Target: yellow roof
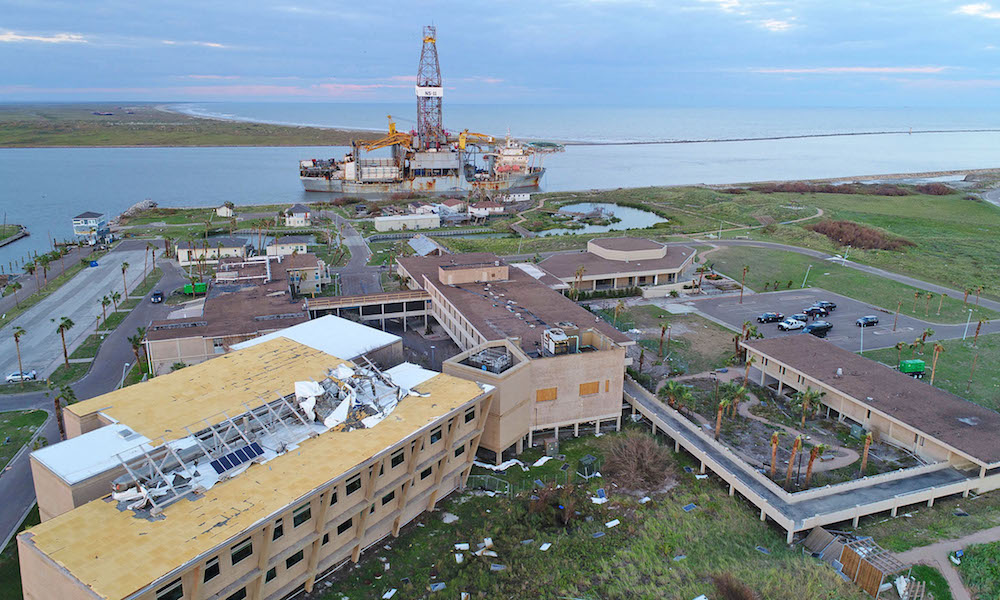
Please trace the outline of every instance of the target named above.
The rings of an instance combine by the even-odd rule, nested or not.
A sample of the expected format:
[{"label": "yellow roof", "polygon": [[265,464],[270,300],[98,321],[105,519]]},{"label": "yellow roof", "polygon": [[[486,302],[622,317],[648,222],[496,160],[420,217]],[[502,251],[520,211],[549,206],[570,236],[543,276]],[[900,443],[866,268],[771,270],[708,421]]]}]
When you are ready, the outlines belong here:
[{"label": "yellow roof", "polygon": [[243,350],[225,354],[211,360],[154,378],[147,382],[128,387],[69,406],[67,410],[81,417],[99,412],[145,436],[157,444],[162,436],[166,442],[189,435],[184,428],[189,427],[194,431],[225,420],[223,412],[231,416],[247,412],[243,402],[255,408],[263,402],[275,400],[279,389],[284,394],[290,393],[294,382],[313,379],[318,381],[326,376],[326,370],[347,362],[286,338],[277,338]]},{"label": "yellow roof", "polygon": [[[201,499],[178,501],[164,509],[165,519],[150,521],[118,510],[115,503],[98,499],[36,526],[21,535],[30,538],[38,549],[104,598],[124,598],[219,545],[236,538],[256,524],[286,508],[295,501],[345,473],[483,393],[478,384],[447,375],[439,374],[414,388],[429,397],[406,397],[385,420],[373,428],[344,432],[330,431],[302,442],[300,448],[275,458],[265,464],[255,464],[235,478],[216,484]],[[147,401],[156,403],[157,399],[147,395]],[[208,364],[218,365],[218,358]]]}]

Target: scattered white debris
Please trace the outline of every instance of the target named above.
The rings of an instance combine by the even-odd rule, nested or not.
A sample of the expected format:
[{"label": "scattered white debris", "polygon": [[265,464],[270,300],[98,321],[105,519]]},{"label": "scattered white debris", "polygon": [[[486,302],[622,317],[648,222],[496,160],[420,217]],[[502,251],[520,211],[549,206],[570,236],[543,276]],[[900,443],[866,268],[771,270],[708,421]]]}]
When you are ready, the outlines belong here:
[{"label": "scattered white debris", "polygon": [[961,563],[961,559],[957,557],[953,554],[952,554],[948,556],[950,557],[949,558],[952,563],[956,565],[960,565]]},{"label": "scattered white debris", "polygon": [[548,456],[543,456],[536,461],[531,465],[534,467],[540,467],[553,458],[554,457]]},{"label": "scattered white debris", "polygon": [[484,547],[488,549],[493,547],[493,541],[491,537],[485,537],[483,541]]},{"label": "scattered white debris", "polygon": [[471,595],[467,592],[461,592],[461,599],[459,600],[471,600]]},{"label": "scattered white debris", "polygon": [[464,560],[464,555],[461,553],[455,553],[454,556],[457,564],[461,564]]},{"label": "scattered white debris", "polygon": [[901,598],[905,597],[905,593],[908,586],[909,582],[906,578],[902,576],[898,576],[895,581],[895,585],[898,593]]},{"label": "scattered white debris", "polygon": [[693,599],[694,600],[708,600],[707,596],[706,596],[703,594]]},{"label": "scattered white debris", "polygon": [[548,550],[551,546],[553,544],[549,543],[545,543],[540,546],[539,550],[544,552]]},{"label": "scattered white debris", "polygon": [[470,544],[468,543],[455,543],[454,546],[455,550],[466,551],[470,550]]},{"label": "scattered white debris", "polygon": [[643,332],[642,331],[636,328],[631,328],[633,329],[628,330],[628,333],[636,334],[640,334]]},{"label": "scattered white debris", "polygon": [[645,496],[639,500],[640,505],[641,504],[644,504],[650,502],[651,500],[652,499],[648,496]]},{"label": "scattered white debris", "polygon": [[442,516],[443,523],[448,524],[455,522],[459,520],[458,516],[448,512],[445,512]]},{"label": "scattered white debris", "polygon": [[524,464],[518,459],[511,459],[506,461],[505,461],[499,465],[492,465],[487,463],[483,463],[479,461],[474,461],[473,464],[479,467],[495,471],[504,471],[511,467],[516,465],[524,468]]},{"label": "scattered white debris", "polygon": [[699,475],[695,475],[696,479],[700,480],[707,479],[709,475],[705,474],[697,474]]},{"label": "scattered white debris", "polygon": [[605,524],[607,528],[612,528],[617,526],[621,523],[619,519],[615,519],[606,523]]},{"label": "scattered white debris", "polygon": [[391,599],[396,593],[398,589],[394,588],[388,591],[382,595],[382,600],[387,600]]},{"label": "scattered white debris", "polygon": [[494,557],[498,557],[498,553],[492,550],[485,550],[485,548],[482,554],[483,556]]},{"label": "scattered white debris", "polygon": [[597,433],[595,433],[594,437],[601,437],[605,434],[599,432]]},{"label": "scattered white debris", "polygon": [[597,497],[592,497],[590,498],[592,502],[593,503],[599,505],[606,503],[609,499],[607,497],[603,498]]}]

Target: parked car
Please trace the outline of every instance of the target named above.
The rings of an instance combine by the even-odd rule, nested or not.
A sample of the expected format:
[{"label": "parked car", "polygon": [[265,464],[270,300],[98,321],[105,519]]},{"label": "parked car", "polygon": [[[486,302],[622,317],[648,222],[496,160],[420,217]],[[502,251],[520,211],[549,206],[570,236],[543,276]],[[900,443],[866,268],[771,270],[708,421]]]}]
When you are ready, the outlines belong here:
[{"label": "parked car", "polygon": [[5,377],[7,383],[16,383],[24,381],[31,381],[37,379],[37,374],[35,370],[31,370],[24,372],[15,372],[8,375]]},{"label": "parked car", "polygon": [[824,339],[829,331],[833,328],[832,324],[826,321],[817,321],[805,326],[802,331]]},{"label": "parked car", "polygon": [[792,318],[787,318],[778,324],[778,329],[785,331],[795,330],[804,328],[807,324],[803,321]]},{"label": "parked car", "polygon": [[768,323],[779,322],[784,319],[784,315],[780,313],[774,312],[765,312],[757,317],[757,321],[760,323]]},{"label": "parked car", "polygon": [[164,299],[163,291],[154,291],[151,296],[150,301],[153,303],[162,303]]},{"label": "parked car", "polygon": [[817,306],[825,308],[828,312],[832,312],[836,310],[837,306],[834,302],[820,300],[815,302],[814,302],[813,306]]},{"label": "parked car", "polygon": [[804,314],[810,317],[825,317],[829,315],[829,311],[825,308],[820,306],[812,306],[803,310]]},{"label": "parked car", "polygon": [[809,316],[803,313],[796,313],[789,316],[788,318],[804,322],[808,322]]},{"label": "parked car", "polygon": [[873,315],[866,315],[856,320],[856,325],[860,327],[868,327],[877,325],[879,321],[877,316]]}]

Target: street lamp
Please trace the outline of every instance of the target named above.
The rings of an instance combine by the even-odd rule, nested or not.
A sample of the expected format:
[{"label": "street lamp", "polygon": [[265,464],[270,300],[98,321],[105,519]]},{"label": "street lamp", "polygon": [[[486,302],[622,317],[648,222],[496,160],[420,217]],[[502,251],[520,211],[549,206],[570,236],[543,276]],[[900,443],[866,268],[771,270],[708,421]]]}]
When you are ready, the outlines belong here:
[{"label": "street lamp", "polygon": [[125,376],[126,376],[130,364],[129,362],[125,362],[123,366],[123,369],[121,378],[120,382],[117,387],[120,388],[123,386]]},{"label": "street lamp", "polygon": [[966,340],[967,335],[970,323],[971,323],[971,318],[973,310],[971,308],[967,310],[969,313],[966,325],[964,331],[962,339],[963,341]]},{"label": "street lamp", "polygon": [[435,367],[435,350],[436,346],[431,344],[430,348],[431,352],[431,368],[434,369]]},{"label": "street lamp", "polygon": [[808,265],[807,271],[804,278],[802,283],[801,288],[804,288],[810,271],[812,266],[812,264]]}]

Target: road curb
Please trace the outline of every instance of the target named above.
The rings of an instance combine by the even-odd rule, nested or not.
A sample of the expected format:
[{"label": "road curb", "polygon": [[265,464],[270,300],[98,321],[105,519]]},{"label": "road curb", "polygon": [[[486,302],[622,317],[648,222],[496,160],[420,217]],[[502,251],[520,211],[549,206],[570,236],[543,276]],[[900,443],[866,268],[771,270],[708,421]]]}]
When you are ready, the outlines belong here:
[{"label": "road curb", "polygon": [[29,445],[33,444],[49,421],[53,416],[47,409],[39,408],[37,409],[20,409],[23,410],[41,410],[45,412],[47,416],[45,420],[42,424],[40,424],[33,435],[10,460],[0,473],[0,479],[9,470],[10,466],[20,458],[21,454],[25,452]]},{"label": "road curb", "polygon": [[30,512],[37,505],[37,500],[31,503],[23,513],[20,518],[17,525],[13,531],[5,537],[2,547],[0,547],[0,551],[5,550],[7,546],[18,532],[18,530],[25,520]]}]

